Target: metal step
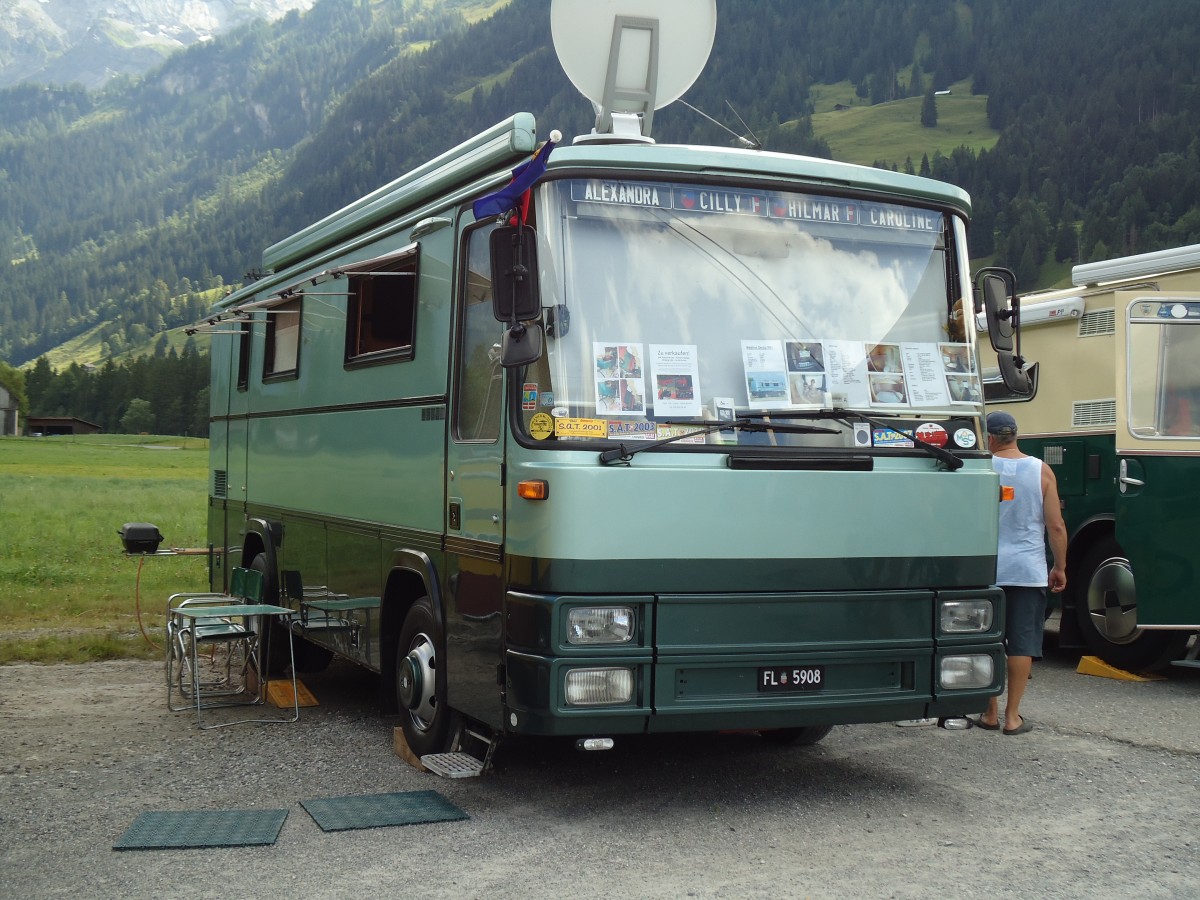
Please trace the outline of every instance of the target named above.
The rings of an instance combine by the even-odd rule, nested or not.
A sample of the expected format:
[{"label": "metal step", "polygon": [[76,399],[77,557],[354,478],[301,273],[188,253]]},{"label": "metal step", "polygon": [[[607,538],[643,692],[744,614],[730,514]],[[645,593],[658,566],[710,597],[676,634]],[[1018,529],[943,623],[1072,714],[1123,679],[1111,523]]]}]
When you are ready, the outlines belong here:
[{"label": "metal step", "polygon": [[1191,668],[1200,668],[1200,659],[1185,658],[1173,661],[1171,665],[1180,667]]},{"label": "metal step", "polygon": [[456,778],[478,777],[482,774],[484,767],[484,762],[464,752],[447,752],[425,755],[420,758],[422,763],[432,772],[443,777]]}]

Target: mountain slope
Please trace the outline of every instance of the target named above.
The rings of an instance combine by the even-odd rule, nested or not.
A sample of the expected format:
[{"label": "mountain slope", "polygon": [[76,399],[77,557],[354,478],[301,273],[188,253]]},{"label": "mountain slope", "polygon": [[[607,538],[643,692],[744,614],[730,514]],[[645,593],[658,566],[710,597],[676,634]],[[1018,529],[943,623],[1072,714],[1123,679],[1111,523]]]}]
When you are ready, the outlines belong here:
[{"label": "mountain slope", "polygon": [[[25,86],[0,92],[0,257],[13,262],[0,285],[0,358],[21,364],[73,336],[96,327],[103,354],[120,353],[141,329],[183,324],[199,292],[241,280],[267,246],[517,110],[532,110],[543,128],[576,134],[591,128],[591,108],[568,84],[549,46],[549,14],[545,0],[411,0],[405,3],[321,0],[307,14],[251,25],[177,54],[144,78],[101,93]],[[770,149],[917,167],[927,155],[932,176],[964,186],[974,197],[973,250],[1016,268],[1023,287],[1036,285],[1042,266],[1200,241],[1200,86],[1191,48],[1200,44],[1200,5],[1144,0],[1135,8],[1116,0],[720,0],[717,41],[709,64],[685,99],[741,132],[731,104]],[[655,135],[662,140],[728,144],[730,135],[680,104],[656,114]],[[936,129],[918,123],[923,92],[953,86]],[[836,113],[826,106],[833,85],[862,106]],[[893,114],[912,117],[912,128],[885,132],[881,123]],[[839,132],[833,124],[864,119]]]},{"label": "mountain slope", "polygon": [[56,0],[8,0],[0,10],[0,88],[32,80],[44,84],[77,84],[97,89],[119,74],[136,75],[148,71],[178,49],[201,42],[252,21],[277,19],[292,10],[307,10],[315,0],[107,0]]}]

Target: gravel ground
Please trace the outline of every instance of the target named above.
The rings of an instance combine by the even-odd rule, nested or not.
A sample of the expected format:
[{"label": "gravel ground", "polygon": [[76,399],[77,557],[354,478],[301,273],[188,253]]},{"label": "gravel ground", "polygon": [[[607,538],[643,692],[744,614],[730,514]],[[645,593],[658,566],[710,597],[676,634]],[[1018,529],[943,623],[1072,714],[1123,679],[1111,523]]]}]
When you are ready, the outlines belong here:
[{"label": "gravel ground", "polygon": [[[146,662],[0,667],[0,897],[348,897],[360,895],[499,898],[622,897],[672,898],[887,897],[1200,897],[1200,724],[1195,713],[1200,677],[1137,685],[1075,675],[1070,659],[1037,665],[1025,709],[1036,730],[1017,739],[986,732],[878,725],[839,727],[817,747],[782,749],[745,734],[622,740],[607,754],[579,754],[560,741],[508,744],[498,753],[496,772],[482,779],[445,780],[416,771],[392,753],[393,721],[374,713],[374,677],[349,665],[304,679],[321,706],[302,710],[300,723],[197,731],[192,715],[166,711],[160,666]],[[287,808],[280,839],[271,847],[114,852],[111,847],[142,811]],[[434,789],[471,815],[466,821],[324,833],[298,803],[308,798]]]}]

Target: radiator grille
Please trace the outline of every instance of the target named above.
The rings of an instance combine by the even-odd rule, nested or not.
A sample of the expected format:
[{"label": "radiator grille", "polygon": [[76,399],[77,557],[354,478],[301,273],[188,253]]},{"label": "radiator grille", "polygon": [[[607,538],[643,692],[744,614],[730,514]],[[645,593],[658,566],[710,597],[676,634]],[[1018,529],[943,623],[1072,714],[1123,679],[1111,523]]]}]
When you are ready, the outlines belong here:
[{"label": "radiator grille", "polygon": [[1111,309],[1102,309],[1087,312],[1079,319],[1079,337],[1115,334],[1115,311]]},{"label": "radiator grille", "polygon": [[227,495],[227,472],[223,470],[214,470],[213,477],[213,495],[217,498],[225,498]]},{"label": "radiator grille", "polygon": [[1115,399],[1105,399],[1103,400],[1081,401],[1074,402],[1072,406],[1072,427],[1107,426],[1114,426],[1116,421],[1116,414]]}]

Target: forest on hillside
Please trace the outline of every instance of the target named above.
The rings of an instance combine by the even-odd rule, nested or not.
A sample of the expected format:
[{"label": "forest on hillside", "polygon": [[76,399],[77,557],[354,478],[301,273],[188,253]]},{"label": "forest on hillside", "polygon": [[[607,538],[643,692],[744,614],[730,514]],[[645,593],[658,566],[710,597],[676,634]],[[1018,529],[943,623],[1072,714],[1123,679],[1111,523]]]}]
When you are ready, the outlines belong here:
[{"label": "forest on hillside", "polygon": [[[591,107],[571,88],[550,47],[548,4],[541,0],[517,0],[470,28],[454,13],[407,18],[408,4],[321,0],[309,13],[249,27],[179,54],[144,79],[122,81],[102,92],[29,86],[0,91],[0,248],[11,263],[0,285],[0,359],[18,366],[101,322],[113,353],[131,344],[138,326],[150,333],[196,318],[196,294],[242,281],[266,247],[519,109],[534,112],[542,126],[575,135],[591,128]],[[718,0],[718,34],[710,63],[685,99],[725,121],[731,104],[769,149],[828,157],[830,148],[812,135],[810,86],[848,81],[866,102],[883,102],[968,80],[987,100],[989,122],[1002,133],[993,150],[962,149],[929,159],[929,175],[964,187],[973,196],[972,255],[1012,266],[1023,289],[1034,287],[1046,262],[1080,262],[1200,241],[1200,4],[1168,0],[806,0]],[[655,136],[661,140],[728,144],[730,135],[678,104],[656,115]]]},{"label": "forest on hillside", "polygon": [[116,363],[110,360],[98,368],[72,364],[57,372],[42,357],[27,372],[0,364],[0,381],[18,401],[22,420],[29,415],[46,416],[72,416],[99,426],[104,433],[145,433],[208,437],[209,431],[209,354],[200,352],[190,340],[179,354],[164,341],[157,342],[154,353]]}]

